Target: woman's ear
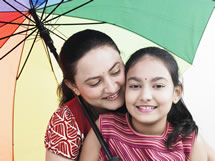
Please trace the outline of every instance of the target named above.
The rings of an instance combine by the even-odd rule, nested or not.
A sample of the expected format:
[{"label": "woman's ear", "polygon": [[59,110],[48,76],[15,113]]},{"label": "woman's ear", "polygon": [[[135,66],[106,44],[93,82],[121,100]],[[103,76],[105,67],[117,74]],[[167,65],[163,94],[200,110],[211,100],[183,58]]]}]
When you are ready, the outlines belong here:
[{"label": "woman's ear", "polygon": [[70,82],[68,79],[65,79],[64,82],[68,88],[72,90],[76,95],[80,95],[80,91],[79,90],[75,84]]},{"label": "woman's ear", "polygon": [[180,99],[181,99],[183,91],[183,89],[181,84],[180,84],[174,88],[174,92],[173,101],[174,104],[177,104]]}]

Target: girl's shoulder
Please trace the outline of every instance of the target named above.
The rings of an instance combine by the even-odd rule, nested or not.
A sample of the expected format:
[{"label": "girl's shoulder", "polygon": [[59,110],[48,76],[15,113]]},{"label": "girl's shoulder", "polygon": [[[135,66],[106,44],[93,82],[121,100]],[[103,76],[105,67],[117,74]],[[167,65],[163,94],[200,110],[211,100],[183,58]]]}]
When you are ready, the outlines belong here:
[{"label": "girl's shoulder", "polygon": [[208,155],[206,142],[204,140],[201,135],[198,134],[195,139],[192,150],[190,158],[190,161],[207,161],[208,159]]},{"label": "girl's shoulder", "polygon": [[103,113],[105,114],[101,114],[99,117],[99,124],[103,124],[103,122],[109,122],[110,125],[112,125],[116,123],[123,124],[121,123],[126,124],[127,124],[126,119],[126,114],[120,113]]}]

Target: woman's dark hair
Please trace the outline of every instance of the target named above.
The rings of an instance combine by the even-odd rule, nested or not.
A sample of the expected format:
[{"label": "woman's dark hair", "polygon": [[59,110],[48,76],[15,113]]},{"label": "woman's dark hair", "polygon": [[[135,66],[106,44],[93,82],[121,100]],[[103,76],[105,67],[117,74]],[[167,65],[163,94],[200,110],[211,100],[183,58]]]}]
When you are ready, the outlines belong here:
[{"label": "woman's dark hair", "polygon": [[[182,135],[181,139],[182,139],[186,137],[192,133],[194,130],[197,135],[198,131],[198,128],[195,122],[192,117],[191,113],[189,111],[181,98],[176,104],[173,103],[171,108],[167,116],[167,119],[175,129],[172,132],[169,136],[166,142],[166,145],[168,149],[172,146],[171,145],[177,141],[179,135]],[[170,54],[165,50],[155,47],[146,47],[148,48],[143,48],[137,51],[130,57],[125,66],[125,74],[127,75],[128,70],[134,65],[143,57],[147,55],[150,56],[154,57],[162,61],[167,68],[171,76],[173,83],[175,87],[181,84],[179,80],[179,71],[177,63],[173,56]]]},{"label": "woman's dark hair", "polygon": [[60,65],[63,73],[63,80],[59,87],[58,88],[58,93],[61,98],[60,103],[61,104],[62,104],[70,100],[75,96],[72,90],[68,88],[64,82],[65,79],[69,80],[71,84],[72,83],[75,83],[74,77],[76,74],[77,69],[76,68],[78,61],[89,51],[98,47],[105,46],[109,46],[111,47],[120,53],[119,49],[118,48],[112,39],[107,35],[106,34],[99,31],[87,29],[76,33],[73,35],[67,40],[64,43],[59,56]]}]

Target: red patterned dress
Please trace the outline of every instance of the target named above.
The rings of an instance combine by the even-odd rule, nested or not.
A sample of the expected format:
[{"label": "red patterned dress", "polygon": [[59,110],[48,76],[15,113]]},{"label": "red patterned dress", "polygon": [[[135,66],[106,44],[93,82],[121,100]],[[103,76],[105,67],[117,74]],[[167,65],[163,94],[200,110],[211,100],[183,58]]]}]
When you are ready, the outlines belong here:
[{"label": "red patterned dress", "polygon": [[83,141],[89,130],[91,128],[89,123],[83,112],[81,107],[77,99],[75,98],[70,101],[60,106],[52,116],[49,122],[46,132],[45,139],[44,144],[45,142],[45,147],[50,151],[54,153],[74,160],[78,158],[81,145],[82,145]]},{"label": "red patterned dress", "polygon": [[[181,141],[178,141],[172,146],[170,151],[166,148],[165,143],[170,133],[172,132],[173,128],[170,123],[167,122],[163,135],[159,136],[155,136],[145,135],[139,133],[134,130],[130,124],[129,118],[128,114],[101,114],[99,120],[100,130],[110,150],[114,156],[119,156],[122,161],[186,161],[190,159],[190,155],[192,150],[193,143],[195,139],[195,134],[194,132],[189,136],[181,140],[179,139],[181,136],[177,138]],[[100,160],[107,161],[106,155],[101,148],[100,156]]]}]

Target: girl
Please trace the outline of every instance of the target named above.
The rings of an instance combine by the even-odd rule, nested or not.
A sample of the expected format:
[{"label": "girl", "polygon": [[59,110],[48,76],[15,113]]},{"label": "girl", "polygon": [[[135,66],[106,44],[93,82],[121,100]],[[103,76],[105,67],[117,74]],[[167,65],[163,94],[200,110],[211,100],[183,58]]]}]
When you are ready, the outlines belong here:
[{"label": "girl", "polygon": [[73,35],[65,42],[60,53],[60,62],[63,73],[63,80],[60,89],[62,97],[60,106],[54,113],[50,119],[47,129],[45,138],[46,156],[46,161],[55,161],[78,160],[80,150],[82,143],[90,128],[91,128],[89,123],[83,112],[78,100],[73,96],[81,96],[89,106],[87,107],[91,112],[95,120],[99,117],[97,116],[102,113],[119,109],[124,103],[124,84],[125,80],[124,75],[124,65],[121,59],[119,50],[113,40],[107,35],[101,32],[93,30],[84,30]]},{"label": "girl", "polygon": [[[101,114],[97,123],[101,132],[114,156],[119,156],[121,160],[163,160],[177,160],[206,161],[208,158],[205,144],[202,139],[198,134],[198,128],[193,119],[191,114],[183,102],[181,97],[183,89],[182,90],[182,85],[179,81],[178,70],[177,64],[173,57],[165,50],[154,47],[148,47],[136,51],[130,58],[126,64],[125,68],[126,80],[125,100],[128,113],[124,114]],[[85,161],[107,160],[107,159],[103,150],[100,151],[100,146],[92,130],[90,131],[85,141],[80,160]]]}]

